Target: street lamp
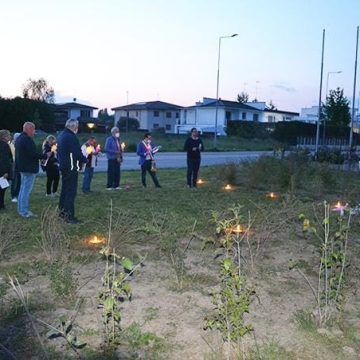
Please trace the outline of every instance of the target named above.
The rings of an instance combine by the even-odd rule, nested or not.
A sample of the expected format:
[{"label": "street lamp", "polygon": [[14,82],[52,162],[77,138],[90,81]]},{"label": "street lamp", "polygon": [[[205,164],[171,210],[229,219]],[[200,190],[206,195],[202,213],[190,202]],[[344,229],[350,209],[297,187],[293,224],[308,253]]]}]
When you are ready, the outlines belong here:
[{"label": "street lamp", "polygon": [[219,78],[220,64],[221,44],[221,40],[225,38],[232,38],[238,36],[238,34],[231,34],[233,35],[225,36],[220,36],[219,38],[218,57],[217,76],[216,98],[216,104],[215,121],[214,140],[214,146],[215,150],[217,146],[217,135],[218,115],[218,111],[219,91]]},{"label": "street lamp", "polygon": [[326,90],[325,96],[327,97],[328,95],[328,91],[329,75],[332,74],[339,74],[343,72],[341,71],[331,71],[327,73],[327,77]]},{"label": "street lamp", "polygon": [[[331,72],[327,72],[327,77],[326,88],[325,97],[325,101],[327,101],[328,93],[329,76],[331,74],[339,74],[343,72],[341,71],[329,71]],[[323,147],[325,144],[325,127],[326,119],[324,116],[323,131]]]}]

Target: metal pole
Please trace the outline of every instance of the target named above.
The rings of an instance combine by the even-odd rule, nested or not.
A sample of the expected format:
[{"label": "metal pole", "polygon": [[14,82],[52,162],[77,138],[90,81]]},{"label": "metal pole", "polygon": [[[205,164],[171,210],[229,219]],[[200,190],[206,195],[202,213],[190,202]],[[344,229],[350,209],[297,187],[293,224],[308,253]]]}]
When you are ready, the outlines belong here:
[{"label": "metal pole", "polygon": [[325,29],[323,29],[322,46],[322,50],[321,67],[320,82],[319,99],[318,118],[317,124],[316,135],[315,154],[317,156],[319,141],[320,125],[321,109],[322,89],[323,73],[323,71],[324,53],[325,35]]},{"label": "metal pole", "polygon": [[217,134],[218,116],[218,110],[219,92],[219,80],[220,62],[221,45],[221,41],[222,37],[219,37],[218,54],[218,58],[217,75],[217,79],[216,96],[216,100],[215,119],[214,140],[214,147],[216,150],[217,144]]},{"label": "metal pole", "polygon": [[221,39],[228,38],[230,38],[238,36],[238,34],[233,34],[229,36],[221,36],[219,37],[218,56],[217,76],[216,96],[216,101],[215,116],[215,120],[214,139],[214,147],[216,150],[217,144],[217,134],[218,116],[218,112],[219,92],[219,80],[220,64],[221,44]]},{"label": "metal pole", "polygon": [[357,70],[357,63],[358,51],[359,31],[359,26],[357,26],[356,46],[355,62],[354,77],[353,93],[352,104],[352,112],[350,128],[349,143],[349,153],[350,153],[352,145],[353,131],[353,124],[355,116],[355,94],[356,90]]}]

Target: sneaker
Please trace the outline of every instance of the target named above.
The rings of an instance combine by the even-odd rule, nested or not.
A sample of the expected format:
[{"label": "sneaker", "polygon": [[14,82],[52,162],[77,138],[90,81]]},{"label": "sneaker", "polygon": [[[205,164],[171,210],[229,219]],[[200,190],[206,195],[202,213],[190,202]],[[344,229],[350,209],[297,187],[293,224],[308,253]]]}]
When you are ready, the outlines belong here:
[{"label": "sneaker", "polygon": [[58,197],[60,195],[56,192],[54,193],[52,193],[53,198],[54,197]]},{"label": "sneaker", "polygon": [[110,191],[114,189],[110,187],[108,187],[107,186],[106,190]]},{"label": "sneaker", "polygon": [[116,187],[115,190],[122,190],[122,188],[120,187]]},{"label": "sneaker", "polygon": [[162,186],[161,185],[157,185],[156,188],[162,188]]},{"label": "sneaker", "polygon": [[14,198],[12,198],[11,202],[16,203],[18,202],[18,200],[15,196]]},{"label": "sneaker", "polygon": [[38,216],[30,211],[26,214],[22,215],[21,216],[25,218],[30,218],[31,217],[35,218]]},{"label": "sneaker", "polygon": [[51,194],[47,194],[44,196],[49,197],[53,197],[53,195]]}]

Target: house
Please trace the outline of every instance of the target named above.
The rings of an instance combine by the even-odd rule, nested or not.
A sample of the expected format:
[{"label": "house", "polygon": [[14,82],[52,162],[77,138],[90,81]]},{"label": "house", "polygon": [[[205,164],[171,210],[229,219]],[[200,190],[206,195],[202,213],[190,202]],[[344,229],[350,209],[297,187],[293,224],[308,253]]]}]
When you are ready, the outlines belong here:
[{"label": "house", "polygon": [[95,118],[93,112],[99,108],[74,102],[68,102],[70,103],[55,104],[55,108],[54,112],[55,118],[55,127],[58,129],[62,129],[68,119],[75,119],[79,121],[79,130],[82,131],[90,130],[105,131],[106,127],[104,123]]},{"label": "house", "polygon": [[298,121],[302,121],[308,123],[316,124],[318,120],[318,118],[319,106],[314,106],[310,107],[302,108],[300,113],[294,120]]},{"label": "house", "polygon": [[180,118],[180,112],[182,108],[181,106],[160,101],[152,101],[148,102],[141,102],[117,107],[110,109],[115,112],[114,118],[115,126],[121,118],[130,118],[138,120],[140,130],[144,130],[151,131],[158,128],[164,128],[166,133],[174,133]]},{"label": "house", "polygon": [[192,127],[197,127],[202,132],[215,132],[215,125],[216,111],[218,112],[217,117],[217,133],[221,135],[225,135],[225,132],[227,121],[234,120],[255,121],[259,121],[262,114],[262,110],[256,108],[243,103],[219,99],[218,102],[216,99],[204,97],[202,102],[197,102],[196,105],[184,108],[181,111],[180,122],[177,126],[177,133],[188,133]]},{"label": "house", "polygon": [[284,110],[279,110],[275,108],[269,108],[266,104],[265,102],[251,101],[253,102],[249,102],[245,103],[245,104],[256,108],[262,111],[258,121],[260,122],[273,123],[284,121],[292,121],[300,115],[296,112],[292,112]]}]

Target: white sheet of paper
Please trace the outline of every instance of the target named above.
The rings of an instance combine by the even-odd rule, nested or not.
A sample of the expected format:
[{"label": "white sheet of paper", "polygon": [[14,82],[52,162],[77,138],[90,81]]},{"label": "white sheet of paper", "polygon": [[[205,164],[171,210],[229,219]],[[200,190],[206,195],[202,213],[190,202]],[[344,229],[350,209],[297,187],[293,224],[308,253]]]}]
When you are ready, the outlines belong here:
[{"label": "white sheet of paper", "polygon": [[0,185],[1,189],[5,189],[5,188],[9,187],[9,183],[6,178],[2,177],[0,177]]}]

